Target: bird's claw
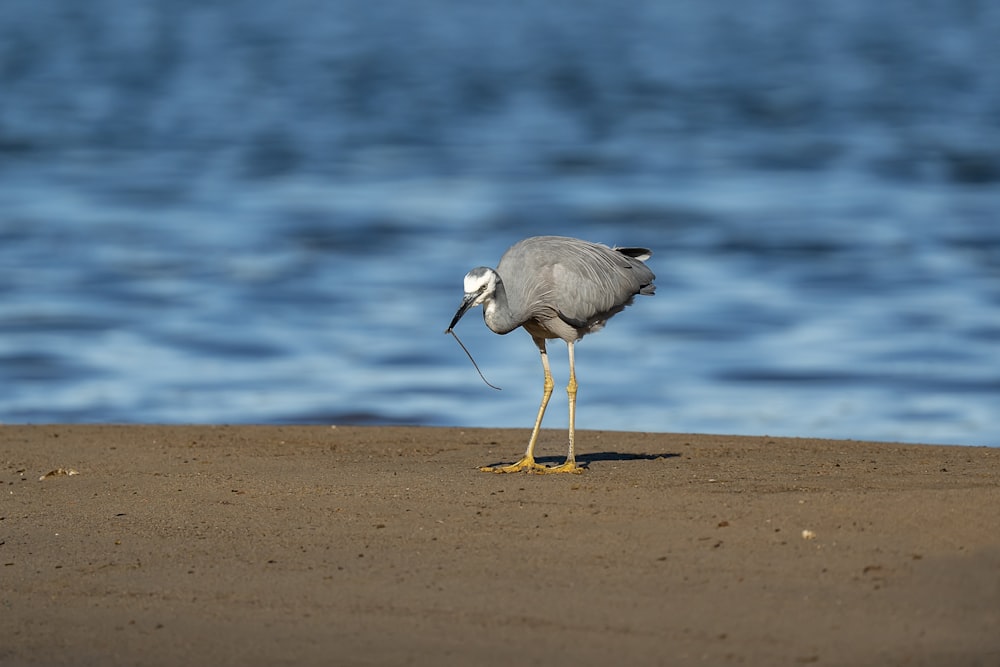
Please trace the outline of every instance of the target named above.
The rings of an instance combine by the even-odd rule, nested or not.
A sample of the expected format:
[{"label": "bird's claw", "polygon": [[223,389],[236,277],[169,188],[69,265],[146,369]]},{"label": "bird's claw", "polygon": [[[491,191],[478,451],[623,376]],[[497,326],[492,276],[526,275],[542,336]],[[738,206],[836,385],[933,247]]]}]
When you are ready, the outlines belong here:
[{"label": "bird's claw", "polygon": [[565,473],[579,474],[583,472],[583,468],[579,466],[573,461],[568,461],[558,466],[552,467],[548,467],[538,463],[531,457],[526,456],[519,461],[513,464],[505,466],[488,466],[480,467],[479,470],[483,472],[490,472],[499,474],[510,473],[525,472],[531,474],[542,474]]},{"label": "bird's claw", "polygon": [[483,472],[491,472],[500,474],[505,473],[513,473],[522,472],[542,474],[549,470],[546,466],[536,463],[533,457],[527,456],[513,464],[505,466],[484,466],[479,469]]},{"label": "bird's claw", "polygon": [[546,469],[545,473],[559,473],[582,474],[584,469],[573,461],[568,460],[561,465]]}]

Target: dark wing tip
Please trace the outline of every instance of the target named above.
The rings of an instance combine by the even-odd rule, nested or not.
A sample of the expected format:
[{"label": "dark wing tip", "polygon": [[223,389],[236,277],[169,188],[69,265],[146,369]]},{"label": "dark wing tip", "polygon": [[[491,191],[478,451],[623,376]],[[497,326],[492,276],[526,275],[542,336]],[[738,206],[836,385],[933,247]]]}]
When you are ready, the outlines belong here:
[{"label": "dark wing tip", "polygon": [[614,250],[629,257],[644,261],[649,259],[652,254],[652,250],[645,248],[634,247],[620,248],[616,247]]}]

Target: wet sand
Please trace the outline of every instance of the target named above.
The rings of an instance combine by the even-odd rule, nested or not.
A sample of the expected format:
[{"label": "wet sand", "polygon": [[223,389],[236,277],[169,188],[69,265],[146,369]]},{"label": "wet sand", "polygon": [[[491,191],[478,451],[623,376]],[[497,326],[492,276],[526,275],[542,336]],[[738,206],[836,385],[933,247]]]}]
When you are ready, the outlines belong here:
[{"label": "wet sand", "polygon": [[[588,665],[1000,665],[1000,449],[734,436],[581,432],[577,441],[585,474],[549,476],[481,474],[476,466],[518,459],[527,438],[525,430],[328,427],[189,426],[0,426],[0,665]],[[544,431],[539,453],[561,460],[564,433]],[[39,477],[59,468],[79,473]]]}]

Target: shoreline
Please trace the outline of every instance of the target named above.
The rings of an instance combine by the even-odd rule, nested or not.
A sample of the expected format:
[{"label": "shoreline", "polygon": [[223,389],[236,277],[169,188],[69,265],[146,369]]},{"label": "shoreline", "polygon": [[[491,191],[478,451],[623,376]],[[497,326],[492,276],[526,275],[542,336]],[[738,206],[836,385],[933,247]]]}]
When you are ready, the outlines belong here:
[{"label": "shoreline", "polygon": [[[788,438],[578,431],[578,461],[589,468],[581,475],[481,474],[477,466],[516,460],[522,454],[528,430],[415,427],[72,425],[5,425],[0,427],[4,495],[0,516],[0,636],[0,664],[266,665],[359,664],[646,664],[989,665],[1000,661],[1000,452],[997,448]],[[562,462],[565,431],[543,429],[537,451],[541,463]],[[61,468],[79,473],[39,478]]]}]

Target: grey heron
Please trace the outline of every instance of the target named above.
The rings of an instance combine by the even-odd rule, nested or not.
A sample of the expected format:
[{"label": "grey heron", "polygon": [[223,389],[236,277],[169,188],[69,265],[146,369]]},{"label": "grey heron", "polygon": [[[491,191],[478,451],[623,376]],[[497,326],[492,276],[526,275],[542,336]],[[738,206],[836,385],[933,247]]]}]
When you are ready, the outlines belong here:
[{"label": "grey heron", "polygon": [[[646,248],[615,248],[568,237],[538,236],[521,240],[506,251],[495,269],[484,267],[473,268],[464,278],[464,298],[446,332],[450,332],[470,308],[483,304],[485,324],[495,333],[506,334],[521,326],[530,334],[540,353],[544,375],[543,396],[524,457],[512,465],[481,467],[483,472],[579,473],[583,470],[575,461],[574,438],[577,385],[575,373],[574,345],[585,335],[600,330],[610,318],[631,304],[636,295],[652,295],[655,290],[653,273],[643,262],[653,254]],[[556,338],[564,340],[568,346],[569,378],[567,388],[569,415],[568,429],[569,447],[565,463],[551,468],[535,462],[534,450],[541,425],[554,385],[546,349],[546,340]]]}]

